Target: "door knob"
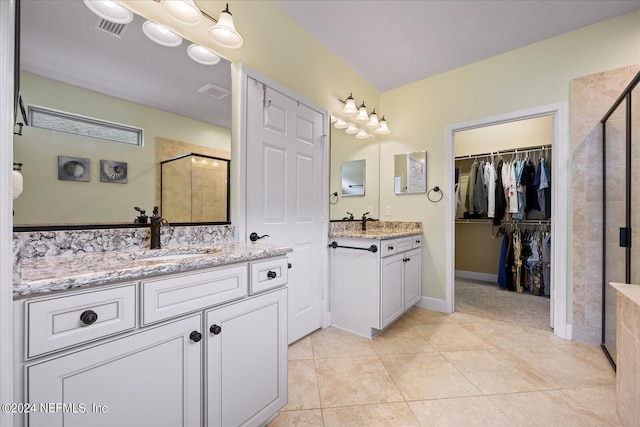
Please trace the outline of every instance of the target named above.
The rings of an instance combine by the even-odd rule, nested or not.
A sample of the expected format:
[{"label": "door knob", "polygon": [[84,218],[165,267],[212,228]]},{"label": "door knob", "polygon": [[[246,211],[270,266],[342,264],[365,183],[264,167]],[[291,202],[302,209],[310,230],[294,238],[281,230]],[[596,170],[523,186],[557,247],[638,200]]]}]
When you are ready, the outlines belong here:
[{"label": "door knob", "polygon": [[252,242],[254,242],[260,239],[267,237],[269,237],[269,235],[267,234],[260,236],[255,232],[252,232],[249,237]]},{"label": "door knob", "polygon": [[202,338],[202,334],[200,332],[196,331],[192,331],[189,336],[191,340],[195,342],[199,342]]},{"label": "door knob", "polygon": [[92,310],[86,310],[80,315],[80,319],[84,324],[89,325],[90,325],[96,322],[98,318],[98,316],[96,312]]},{"label": "door knob", "polygon": [[221,326],[213,324],[210,328],[210,332],[214,334],[215,335],[217,335],[221,333]]}]

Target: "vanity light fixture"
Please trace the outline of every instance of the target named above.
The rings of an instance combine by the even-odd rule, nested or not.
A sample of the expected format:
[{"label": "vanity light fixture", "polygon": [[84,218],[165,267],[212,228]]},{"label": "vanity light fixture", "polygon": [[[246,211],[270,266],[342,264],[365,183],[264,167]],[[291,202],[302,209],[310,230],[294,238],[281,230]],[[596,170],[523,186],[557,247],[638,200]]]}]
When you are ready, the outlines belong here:
[{"label": "vanity light fixture", "polygon": [[363,102],[358,108],[358,113],[354,119],[356,122],[361,123],[365,123],[369,121],[369,115],[368,115],[366,107],[363,100]]},{"label": "vanity light fixture", "polygon": [[157,24],[151,21],[146,21],[143,25],[142,29],[145,35],[151,40],[161,45],[169,47],[176,47],[182,44],[182,37],[165,28],[164,26]]},{"label": "vanity light fixture", "polygon": [[225,47],[234,49],[239,48],[243,45],[243,38],[237,31],[234,24],[232,15],[229,10],[228,4],[227,2],[225,10],[222,11],[216,24],[210,28],[208,33],[210,38],[222,46]]},{"label": "vanity light fixture", "polygon": [[386,120],[384,116],[379,120],[380,126],[380,127],[374,131],[375,133],[380,134],[389,134],[390,132],[389,128],[388,128]]},{"label": "vanity light fixture", "polygon": [[198,25],[202,20],[202,15],[199,9],[195,5],[193,0],[161,0],[160,4],[162,9],[166,14],[182,24],[189,25]]},{"label": "vanity light fixture", "polygon": [[340,101],[345,104],[345,105],[341,112],[345,115],[354,115],[359,112],[354,99],[351,92],[349,96],[343,101],[339,99],[339,101]]},{"label": "vanity light fixture", "polygon": [[356,134],[360,131],[355,125],[351,124],[349,124],[345,131],[348,134]]},{"label": "vanity light fixture", "polygon": [[117,24],[127,24],[133,20],[133,13],[124,7],[110,0],[84,0],[84,4],[95,14],[101,18]]},{"label": "vanity light fixture", "polygon": [[375,110],[375,108],[369,116],[369,120],[367,124],[366,125],[367,128],[376,129],[380,127],[381,126],[376,114]]},{"label": "vanity light fixture", "polygon": [[368,114],[364,101],[363,101],[358,108],[353,96],[351,92],[346,99],[338,99],[344,106],[336,116],[335,122],[334,127],[338,129],[345,129],[346,133],[355,135],[359,139],[364,139],[375,136],[370,131],[383,135],[390,133],[385,117],[379,120],[375,109],[372,110],[371,114]]},{"label": "vanity light fixture", "polygon": [[355,137],[358,139],[366,139],[370,137],[370,135],[366,132],[364,130],[360,130],[356,135]]},{"label": "vanity light fixture", "polygon": [[202,46],[195,44],[191,44],[187,49],[187,53],[190,58],[195,61],[201,64],[206,65],[214,65],[220,62],[221,57],[212,51]]},{"label": "vanity light fixture", "polygon": [[345,121],[341,119],[336,119],[338,120],[334,123],[334,127],[337,129],[345,129],[349,127],[349,124]]}]

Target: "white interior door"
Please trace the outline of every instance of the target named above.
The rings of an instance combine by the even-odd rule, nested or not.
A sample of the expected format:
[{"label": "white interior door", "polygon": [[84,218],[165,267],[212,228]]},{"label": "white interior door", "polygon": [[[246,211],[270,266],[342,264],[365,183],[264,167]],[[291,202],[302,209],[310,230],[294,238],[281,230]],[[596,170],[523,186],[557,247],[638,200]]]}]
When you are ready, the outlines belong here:
[{"label": "white interior door", "polygon": [[290,343],[321,327],[322,321],[324,262],[326,250],[325,244],[327,231],[323,204],[326,198],[323,192],[323,171],[327,166],[327,154],[324,129],[326,114],[307,106],[295,99],[250,78],[247,89],[246,137],[247,141],[246,200],[246,240],[252,232],[260,236],[269,235],[265,242],[290,246],[295,250],[289,256],[290,268],[288,278],[288,337]]}]

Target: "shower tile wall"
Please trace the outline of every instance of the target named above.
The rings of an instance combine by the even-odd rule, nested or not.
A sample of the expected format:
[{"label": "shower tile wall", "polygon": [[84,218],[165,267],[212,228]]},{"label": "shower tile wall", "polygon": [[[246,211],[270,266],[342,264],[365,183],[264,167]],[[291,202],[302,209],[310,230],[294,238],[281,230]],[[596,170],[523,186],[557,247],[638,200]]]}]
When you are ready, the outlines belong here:
[{"label": "shower tile wall", "polygon": [[572,245],[573,271],[573,339],[597,345],[601,343],[602,277],[602,166],[601,127],[600,120],[640,69],[640,64],[574,79],[571,83],[571,131],[573,238]]}]

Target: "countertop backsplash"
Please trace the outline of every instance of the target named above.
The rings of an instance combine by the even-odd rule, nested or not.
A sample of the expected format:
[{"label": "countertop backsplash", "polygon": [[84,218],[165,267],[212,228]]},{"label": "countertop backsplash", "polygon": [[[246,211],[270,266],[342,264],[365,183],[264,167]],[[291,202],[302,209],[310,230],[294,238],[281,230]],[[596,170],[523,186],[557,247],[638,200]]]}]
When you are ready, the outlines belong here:
[{"label": "countertop backsplash", "polygon": [[[54,256],[70,256],[80,254],[91,254],[114,251],[129,251],[144,250],[149,247],[149,228],[118,228],[116,229],[94,229],[72,230],[13,232],[13,285],[21,283],[21,270],[22,260],[27,259]],[[231,225],[203,225],[201,226],[166,226],[161,228],[161,243],[164,248],[173,248],[193,244],[213,244],[234,241],[235,226]]]}]

